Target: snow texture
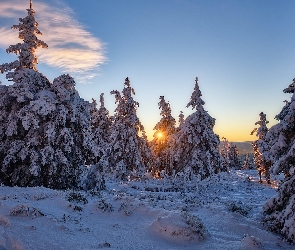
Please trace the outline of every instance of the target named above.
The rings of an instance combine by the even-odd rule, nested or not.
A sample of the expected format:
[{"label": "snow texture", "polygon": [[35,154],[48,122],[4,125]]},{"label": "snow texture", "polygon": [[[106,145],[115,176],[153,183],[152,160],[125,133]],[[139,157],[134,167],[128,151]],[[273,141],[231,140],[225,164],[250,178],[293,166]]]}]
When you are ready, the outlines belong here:
[{"label": "snow texture", "polygon": [[[239,171],[220,173],[197,183],[172,179],[133,181],[106,180],[106,191],[86,192],[61,191],[40,187],[31,187],[27,188],[0,186],[0,249],[24,249],[28,250],[63,249],[97,249],[104,248],[128,250],[137,249],[169,249],[173,250],[188,249],[226,249],[230,250],[251,249],[294,249],[294,245],[290,245],[275,234],[267,230],[262,224],[261,209],[266,200],[275,194],[275,189],[266,184],[259,184],[256,171]],[[228,204],[235,204],[236,209],[232,209]]]}]

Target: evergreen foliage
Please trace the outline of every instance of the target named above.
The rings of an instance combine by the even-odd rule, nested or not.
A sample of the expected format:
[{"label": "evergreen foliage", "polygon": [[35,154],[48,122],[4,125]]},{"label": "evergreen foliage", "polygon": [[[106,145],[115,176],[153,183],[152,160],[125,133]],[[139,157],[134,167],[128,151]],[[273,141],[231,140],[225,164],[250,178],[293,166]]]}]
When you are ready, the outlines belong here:
[{"label": "evergreen foliage", "polygon": [[154,129],[156,131],[153,136],[154,137],[151,143],[151,146],[154,153],[153,166],[153,173],[157,175],[157,173],[163,171],[170,176],[172,173],[171,164],[171,149],[173,140],[173,136],[176,130],[176,122],[174,118],[171,113],[171,108],[169,102],[166,102],[164,96],[160,96],[160,100],[158,104],[160,111],[161,118],[159,122],[155,125]]},{"label": "evergreen foliage", "polygon": [[143,176],[149,166],[151,152],[147,144],[144,128],[136,114],[137,108],[139,107],[139,103],[133,99],[133,95],[135,95],[134,89],[130,86],[130,82],[127,76],[125,80],[124,87],[122,94],[116,90],[110,92],[114,94],[116,99],[117,107],[114,114],[111,128],[110,143],[107,159],[108,159],[108,168],[106,171],[121,179],[125,179],[128,177],[134,178]]},{"label": "evergreen foliage", "polygon": [[20,19],[20,24],[12,27],[19,30],[19,37],[24,41],[15,45],[11,45],[7,51],[19,54],[18,61],[8,64],[2,64],[0,68],[1,72],[13,71],[8,73],[6,77],[13,80],[13,84],[9,86],[0,85],[0,91],[1,95],[0,106],[0,181],[6,185],[31,186],[42,186],[60,189],[76,187],[80,185],[81,174],[86,170],[85,164],[93,164],[97,156],[97,147],[92,138],[90,124],[89,103],[83,100],[75,89],[74,79],[68,75],[58,76],[51,85],[48,79],[36,70],[37,59],[34,53],[37,47],[48,47],[45,43],[37,39],[36,34],[42,34],[37,28],[38,25],[34,17],[34,10],[29,8],[27,17]]},{"label": "evergreen foliage", "polygon": [[251,133],[252,136],[256,131],[256,135],[258,138],[258,140],[255,140],[252,144],[252,145],[254,152],[254,162],[257,167],[258,172],[259,174],[260,182],[262,182],[261,174],[262,175],[263,174],[268,184],[270,184],[270,174],[269,169],[271,164],[269,160],[267,160],[265,156],[268,147],[267,146],[265,140],[266,135],[268,131],[267,124],[270,122],[266,120],[266,116],[267,115],[262,112],[258,115],[260,116],[260,120],[255,123],[255,125],[259,125],[259,127],[254,129]]},{"label": "evergreen foliage", "polygon": [[221,157],[219,153],[219,137],[212,131],[215,124],[215,119],[210,116],[207,111],[205,111],[203,106],[205,103],[201,98],[202,95],[198,83],[198,78],[196,78],[195,85],[190,101],[186,107],[192,107],[195,111],[194,113],[188,116],[175,134],[173,140],[173,145],[171,153],[173,159],[171,168],[174,174],[181,172],[190,179],[197,177],[198,178],[203,179],[208,177],[213,174],[226,170],[221,167]]},{"label": "evergreen foliage", "polygon": [[284,89],[284,93],[292,93],[291,101],[285,106],[277,117],[281,120],[279,123],[270,128],[266,136],[266,140],[269,146],[269,149],[266,155],[272,163],[271,169],[270,169],[273,174],[278,174],[284,172],[286,177],[283,182],[279,187],[276,195],[266,203],[263,209],[265,217],[265,221],[271,230],[282,234],[291,242],[295,243],[295,180],[294,166],[295,160],[295,97],[294,90],[295,78],[288,88]]}]

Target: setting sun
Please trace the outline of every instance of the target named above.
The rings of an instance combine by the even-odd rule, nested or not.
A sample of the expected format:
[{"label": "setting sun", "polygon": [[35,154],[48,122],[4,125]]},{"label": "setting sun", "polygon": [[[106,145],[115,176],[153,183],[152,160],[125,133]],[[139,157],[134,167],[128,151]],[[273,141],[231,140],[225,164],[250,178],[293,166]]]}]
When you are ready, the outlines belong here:
[{"label": "setting sun", "polygon": [[158,138],[162,138],[163,136],[164,135],[160,132],[158,132],[157,136]]}]

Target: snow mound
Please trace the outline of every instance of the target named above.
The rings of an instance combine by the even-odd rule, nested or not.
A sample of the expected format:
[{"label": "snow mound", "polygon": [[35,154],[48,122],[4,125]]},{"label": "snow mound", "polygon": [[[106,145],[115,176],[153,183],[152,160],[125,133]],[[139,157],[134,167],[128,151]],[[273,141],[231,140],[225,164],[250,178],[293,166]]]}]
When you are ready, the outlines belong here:
[{"label": "snow mound", "polygon": [[176,242],[187,241],[201,241],[205,239],[207,234],[207,230],[206,230],[205,226],[200,219],[196,216],[184,213],[181,214],[177,213],[172,213],[167,216],[162,217],[158,217],[151,225],[151,230],[155,233],[160,237],[168,240]]},{"label": "snow mound", "polygon": [[246,250],[250,249],[248,250],[254,249],[252,250],[257,249],[263,249],[264,247],[263,242],[258,238],[254,236],[249,235],[245,235],[243,239],[241,241],[242,245],[242,249],[248,249]]}]

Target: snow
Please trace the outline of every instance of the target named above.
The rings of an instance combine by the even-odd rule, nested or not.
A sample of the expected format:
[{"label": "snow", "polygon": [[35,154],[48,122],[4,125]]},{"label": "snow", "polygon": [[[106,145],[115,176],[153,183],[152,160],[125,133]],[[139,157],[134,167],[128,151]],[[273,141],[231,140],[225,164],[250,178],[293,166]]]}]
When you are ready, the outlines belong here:
[{"label": "snow", "polygon": [[174,179],[127,181],[106,180],[106,190],[98,192],[75,192],[71,190],[63,191],[54,190],[42,187],[29,187],[25,188],[0,186],[0,249],[108,249],[207,249],[294,249],[294,245],[290,245],[282,240],[277,234],[267,231],[262,222],[262,207],[270,198],[276,194],[274,187],[265,183],[259,184],[256,170],[240,170],[215,175],[198,183],[190,182],[185,182],[180,179]]}]

